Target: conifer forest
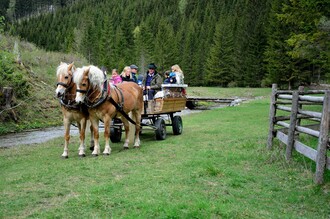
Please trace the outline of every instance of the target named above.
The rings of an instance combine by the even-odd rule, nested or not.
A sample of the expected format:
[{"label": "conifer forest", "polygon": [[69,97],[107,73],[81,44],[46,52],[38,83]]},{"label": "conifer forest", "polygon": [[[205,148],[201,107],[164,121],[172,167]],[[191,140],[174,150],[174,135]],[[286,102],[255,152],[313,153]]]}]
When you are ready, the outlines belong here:
[{"label": "conifer forest", "polygon": [[0,25],[4,26],[4,32],[21,38],[49,51],[57,51],[81,54],[92,64],[110,69],[115,68],[122,70],[125,65],[135,64],[139,66],[139,72],[146,71],[147,63],[156,63],[159,73],[169,69],[172,65],[179,64],[185,74],[185,82],[192,86],[251,87],[268,87],[274,82],[287,89],[302,85],[330,83],[330,0],[169,0],[0,0]]}]

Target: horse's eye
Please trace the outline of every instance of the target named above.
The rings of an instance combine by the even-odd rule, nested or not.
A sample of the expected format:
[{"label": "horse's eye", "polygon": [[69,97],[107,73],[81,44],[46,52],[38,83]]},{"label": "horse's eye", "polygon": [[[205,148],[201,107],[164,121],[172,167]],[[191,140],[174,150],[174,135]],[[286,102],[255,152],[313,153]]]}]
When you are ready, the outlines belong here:
[{"label": "horse's eye", "polygon": [[68,79],[70,77],[66,76],[65,75],[65,79]]},{"label": "horse's eye", "polygon": [[82,86],[85,87],[88,85],[85,83],[83,83]]}]

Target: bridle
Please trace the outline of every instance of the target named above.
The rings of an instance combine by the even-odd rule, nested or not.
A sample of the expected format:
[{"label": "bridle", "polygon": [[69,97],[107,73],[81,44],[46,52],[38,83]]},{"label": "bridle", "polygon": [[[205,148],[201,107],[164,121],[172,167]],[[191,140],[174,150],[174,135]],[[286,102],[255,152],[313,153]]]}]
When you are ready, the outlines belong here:
[{"label": "bridle", "polygon": [[[66,95],[65,94],[60,97],[60,101],[61,105],[62,105],[68,108],[73,109],[80,109],[80,106],[76,104],[75,105],[75,101],[67,100],[65,98]],[[65,88],[65,92],[63,93],[68,93],[66,92],[74,86],[73,80],[73,76],[71,76],[71,81],[70,79],[69,83],[59,82],[57,82],[57,86],[61,85],[62,86]]]},{"label": "bridle", "polygon": [[59,82],[57,82],[56,86],[62,85],[60,86],[63,86],[65,89],[66,87],[66,90],[72,87],[73,85],[73,76],[71,76],[71,81],[70,79],[69,83]]}]

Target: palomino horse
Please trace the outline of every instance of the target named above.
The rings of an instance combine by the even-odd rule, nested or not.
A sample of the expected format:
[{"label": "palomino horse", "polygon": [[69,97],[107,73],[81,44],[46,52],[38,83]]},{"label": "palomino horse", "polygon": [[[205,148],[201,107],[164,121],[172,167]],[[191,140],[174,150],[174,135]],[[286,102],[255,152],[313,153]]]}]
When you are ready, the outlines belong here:
[{"label": "palomino horse", "polygon": [[[113,118],[120,117],[125,127],[125,138],[124,149],[129,149],[129,121],[122,115],[120,111],[127,113],[131,112],[136,124],[135,125],[135,136],[134,147],[140,147],[139,131],[140,132],[141,115],[143,104],[143,97],[142,90],[135,82],[126,82],[118,84],[115,86],[107,82],[105,75],[100,69],[94,66],[88,66],[77,70],[75,73],[74,81],[77,85],[76,103],[80,103],[84,102],[88,107],[91,122],[93,127],[94,135],[94,150],[91,155],[97,156],[100,152],[99,138],[98,125],[98,121],[101,120],[104,122],[105,132],[104,130],[105,142],[105,148],[102,154],[109,155],[111,152],[109,141],[110,137],[110,123]],[[119,106],[123,110],[117,110]]]},{"label": "palomino horse", "polygon": [[[73,74],[76,69],[73,63],[69,64],[61,62],[61,63],[57,68],[57,84],[56,95],[60,100],[62,108],[64,128],[65,128],[65,134],[64,138],[65,140],[64,147],[64,151],[62,155],[63,158],[68,158],[68,146],[70,138],[70,126],[72,122],[77,122],[78,127],[80,135],[79,157],[85,156],[85,144],[84,146],[85,135],[86,123],[88,119],[88,111],[86,106],[81,104],[80,105],[75,102],[76,92],[76,85],[73,81]],[[91,144],[94,143],[93,138],[93,131],[91,126]]]}]

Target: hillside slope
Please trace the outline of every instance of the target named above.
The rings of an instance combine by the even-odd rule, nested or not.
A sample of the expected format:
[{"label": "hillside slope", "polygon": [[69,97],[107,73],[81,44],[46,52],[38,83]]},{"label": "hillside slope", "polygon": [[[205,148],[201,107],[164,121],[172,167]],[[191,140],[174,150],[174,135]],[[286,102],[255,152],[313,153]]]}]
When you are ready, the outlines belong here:
[{"label": "hillside slope", "polygon": [[[38,128],[58,125],[62,123],[60,105],[58,101],[54,96],[56,79],[56,69],[60,62],[70,62],[74,61],[77,66],[87,65],[87,61],[77,55],[52,52],[48,52],[39,48],[32,44],[25,42],[13,37],[5,35],[0,35],[0,134],[28,129]],[[5,109],[3,105],[4,103],[4,97],[2,94],[3,87],[9,87],[13,87],[14,93],[14,97],[11,104],[12,110]]]}]

